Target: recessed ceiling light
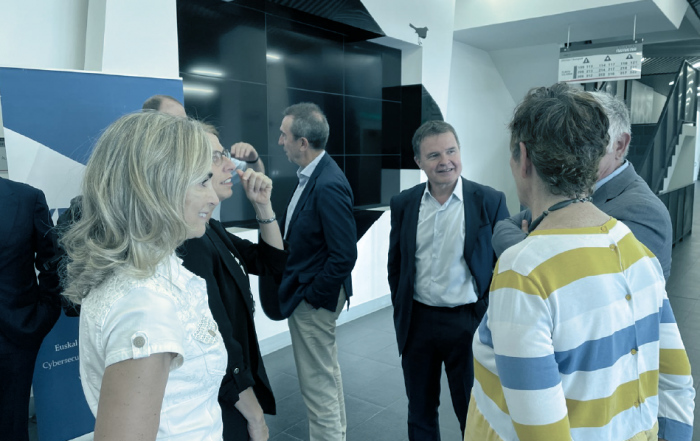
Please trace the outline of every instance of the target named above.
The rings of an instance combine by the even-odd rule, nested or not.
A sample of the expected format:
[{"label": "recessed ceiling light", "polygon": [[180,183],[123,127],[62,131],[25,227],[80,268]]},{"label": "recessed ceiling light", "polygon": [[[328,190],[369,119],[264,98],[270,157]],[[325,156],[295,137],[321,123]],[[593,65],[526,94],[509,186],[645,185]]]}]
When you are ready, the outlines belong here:
[{"label": "recessed ceiling light", "polygon": [[203,86],[191,86],[185,85],[187,86],[183,86],[183,91],[186,93],[190,93],[211,94],[215,92],[215,90],[214,89],[209,87]]},{"label": "recessed ceiling light", "polygon": [[281,56],[269,53],[267,53],[266,56],[268,58],[276,60],[280,60],[281,58]]},{"label": "recessed ceiling light", "polygon": [[213,69],[207,69],[197,68],[191,70],[192,73],[206,76],[221,77],[225,74],[221,71]]}]

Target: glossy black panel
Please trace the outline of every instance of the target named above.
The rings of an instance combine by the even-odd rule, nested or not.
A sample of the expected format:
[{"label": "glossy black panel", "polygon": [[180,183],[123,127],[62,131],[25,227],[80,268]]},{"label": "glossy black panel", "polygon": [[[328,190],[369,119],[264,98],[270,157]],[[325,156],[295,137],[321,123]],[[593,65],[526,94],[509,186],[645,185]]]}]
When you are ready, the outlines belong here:
[{"label": "glossy black panel", "polygon": [[[273,181],[272,205],[277,216],[280,220],[286,211],[287,205],[298,183],[298,178],[296,173],[299,168],[296,164],[289,162],[286,156],[270,156],[269,161],[269,170],[268,174]],[[268,165],[266,162],[266,168]]]},{"label": "glossy black panel", "polygon": [[344,150],[343,139],[344,141],[343,96],[324,93],[320,93],[303,90],[283,88],[276,86],[268,86],[268,133],[269,151],[271,155],[284,155],[283,147],[277,144],[279,139],[280,127],[283,117],[282,113],[290,105],[302,102],[312,102],[316,104],[325,112],[329,125],[329,138],[326,148],[327,152],[332,155],[343,154]]},{"label": "glossy black panel", "polygon": [[346,169],[345,173],[353,191],[356,207],[388,205],[392,196],[399,193],[400,185],[400,156],[345,156]]},{"label": "glossy black panel", "polygon": [[181,72],[266,84],[266,56],[265,13],[229,4],[225,9],[222,2],[204,2],[197,4],[180,1],[178,5],[178,38]]},{"label": "glossy black panel", "polygon": [[341,35],[302,24],[274,17],[267,16],[267,82],[272,85],[343,94],[343,39]]},{"label": "glossy black panel", "polygon": [[331,155],[331,158],[334,160],[341,170],[341,171],[345,172],[345,156],[343,155]]},{"label": "glossy black panel", "polygon": [[183,84],[185,99],[185,107],[188,115],[208,122],[214,125],[219,129],[221,142],[224,147],[230,147],[233,143],[243,141],[252,144],[261,155],[268,155],[266,86],[257,84],[226,80],[183,74]]},{"label": "glossy black panel", "polygon": [[400,154],[401,107],[399,103],[353,97],[347,96],[345,100],[345,154]]},{"label": "glossy black panel", "polygon": [[394,88],[401,85],[401,54],[399,50],[367,42],[345,43],[345,94],[370,98],[400,101],[400,90]]}]

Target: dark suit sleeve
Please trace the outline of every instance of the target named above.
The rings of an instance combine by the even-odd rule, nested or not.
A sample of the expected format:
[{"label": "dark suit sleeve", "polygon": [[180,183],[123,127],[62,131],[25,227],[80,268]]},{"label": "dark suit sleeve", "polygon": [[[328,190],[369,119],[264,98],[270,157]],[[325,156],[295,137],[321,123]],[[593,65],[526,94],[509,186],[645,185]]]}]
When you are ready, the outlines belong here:
[{"label": "dark suit sleeve", "polygon": [[388,267],[388,279],[390,290],[392,303],[394,303],[395,297],[398,289],[401,267],[401,260],[400,237],[402,211],[398,208],[398,204],[395,197],[390,200],[391,220],[391,227],[389,240]]},{"label": "dark suit sleeve", "polygon": [[39,293],[41,301],[51,307],[51,313],[47,320],[50,324],[49,331],[53,325],[57,321],[60,314],[60,286],[55,259],[55,232],[53,228],[53,224],[43,192],[37,190],[34,211],[34,226],[32,240],[32,247],[35,254],[35,267],[38,271]]},{"label": "dark suit sleeve", "polygon": [[357,259],[357,232],[352,207],[352,197],[349,187],[338,182],[331,182],[319,189],[317,206],[325,240],[329,251],[329,256],[322,269],[315,277],[310,285],[304,289],[304,296],[311,305],[320,305],[324,303],[321,299],[337,296],[339,290],[344,281],[349,277]]},{"label": "dark suit sleeve", "polygon": [[289,244],[284,240],[284,250],[280,250],[268,244],[261,238],[257,244],[239,237],[226,231],[226,233],[235,247],[240,253],[249,273],[260,276],[271,276],[275,278],[276,283],[280,283],[285,269],[287,260],[289,253]]}]

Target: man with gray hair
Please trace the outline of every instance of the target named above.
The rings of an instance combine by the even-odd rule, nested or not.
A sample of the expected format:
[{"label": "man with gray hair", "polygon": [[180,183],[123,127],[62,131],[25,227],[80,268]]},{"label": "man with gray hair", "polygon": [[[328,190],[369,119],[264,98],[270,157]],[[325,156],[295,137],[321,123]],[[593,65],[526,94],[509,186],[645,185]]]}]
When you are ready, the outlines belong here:
[{"label": "man with gray hair", "polygon": [[[623,102],[612,95],[602,92],[590,92],[604,108],[610,122],[609,129],[610,141],[606,154],[600,162],[598,179],[592,201],[600,210],[622,222],[628,226],[638,240],[648,248],[658,259],[661,265],[666,279],[670,276],[671,267],[672,227],[668,210],[626,159],[631,138],[631,129],[629,111]],[[497,223],[492,240],[494,250],[499,256],[508,248],[525,239],[531,219],[530,210],[525,210],[520,213]]]},{"label": "man with gray hair", "polygon": [[346,301],[352,294],[351,272],[357,257],[357,236],[353,212],[353,194],[347,179],[335,162],[324,150],[329,136],[329,125],[321,109],[314,103],[300,103],[288,107],[284,112],[279,141],[290,162],[299,166],[297,173],[299,181],[280,223],[283,237],[288,241],[290,252],[279,289],[280,311],[288,321],[301,393],[307,408],[310,441],[345,441],[347,428],[343,390],[335,335],[336,323]]}]

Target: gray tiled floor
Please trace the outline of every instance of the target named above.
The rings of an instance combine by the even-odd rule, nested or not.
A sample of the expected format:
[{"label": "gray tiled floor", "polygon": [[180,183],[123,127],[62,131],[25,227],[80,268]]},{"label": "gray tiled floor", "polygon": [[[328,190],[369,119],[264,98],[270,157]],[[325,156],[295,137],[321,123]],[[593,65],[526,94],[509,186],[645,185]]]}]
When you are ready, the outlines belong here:
[{"label": "gray tiled floor", "polygon": [[[387,308],[338,327],[337,338],[345,396],[348,425],[347,441],[401,441],[408,440],[406,426],[407,402],[393,324],[391,308]],[[308,425],[305,408],[299,391],[291,346],[263,357],[277,401],[277,416],[267,416],[271,441],[308,440]],[[448,441],[461,439],[459,425],[451,404],[445,376],[443,376],[440,416],[442,438]]]},{"label": "gray tiled floor", "polygon": [[[407,403],[392,321],[392,309],[389,307],[354,321],[338,327],[339,355],[346,399],[348,426],[347,441],[407,441],[406,419],[407,415]],[[667,285],[667,291],[693,368],[695,388],[700,386],[700,289],[700,184],[696,184],[696,192],[693,228],[695,232],[674,247],[672,273]],[[278,402],[278,416],[267,416],[272,441],[291,441],[308,440],[308,429],[304,406],[299,391],[291,348],[287,347],[263,358]],[[442,440],[456,441],[461,439],[458,423],[450,401],[445,375],[443,375],[440,414]],[[700,441],[700,430],[695,430],[693,441]],[[700,421],[700,411],[696,407],[695,420]]]}]

